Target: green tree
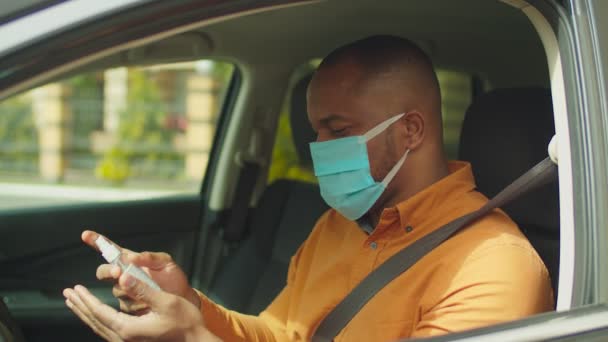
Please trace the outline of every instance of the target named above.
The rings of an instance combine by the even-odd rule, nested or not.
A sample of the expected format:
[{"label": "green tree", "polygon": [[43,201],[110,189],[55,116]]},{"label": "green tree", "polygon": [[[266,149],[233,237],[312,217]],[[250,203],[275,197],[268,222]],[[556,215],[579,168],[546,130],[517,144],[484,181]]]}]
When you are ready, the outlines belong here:
[{"label": "green tree", "polygon": [[37,169],[38,157],[38,136],[32,112],[31,101],[26,96],[15,96],[0,103],[0,161],[0,169],[7,171],[33,172]]},{"label": "green tree", "polygon": [[294,179],[309,182],[317,182],[313,172],[308,167],[304,167],[299,159],[293,140],[289,112],[283,111],[280,116],[275,140],[275,144],[273,149],[272,160],[269,171],[268,178],[269,183],[278,179]]},{"label": "green tree", "polygon": [[284,103],[282,111],[280,115],[274,144],[271,164],[269,169],[268,180],[268,184],[278,179],[293,179],[316,183],[317,180],[309,165],[306,165],[300,161],[293,140],[290,120],[289,105],[294,86],[297,82],[308,75],[316,69],[320,63],[320,59],[314,59],[296,68],[291,78],[289,88],[290,94]]},{"label": "green tree", "polygon": [[161,167],[170,163],[178,163],[181,159],[171,146],[175,132],[166,128],[167,111],[163,102],[157,85],[151,81],[145,71],[134,69],[129,71],[129,89],[126,108],[121,114],[117,144],[106,152],[98,164],[95,174],[100,178],[120,184],[131,176],[144,174],[148,170],[153,170],[155,175],[160,174],[167,177],[174,176],[173,171]]}]

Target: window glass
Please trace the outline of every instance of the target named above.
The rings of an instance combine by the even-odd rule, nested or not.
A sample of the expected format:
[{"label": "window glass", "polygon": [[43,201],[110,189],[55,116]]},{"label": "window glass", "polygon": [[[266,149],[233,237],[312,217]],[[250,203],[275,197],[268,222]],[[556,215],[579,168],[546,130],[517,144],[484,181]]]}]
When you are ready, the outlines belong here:
[{"label": "window glass", "polygon": [[121,200],[198,192],[205,172],[217,121],[234,68],[231,64],[209,60],[167,64],[142,67],[123,67],[81,74],[56,83],[48,84],[0,102],[0,208],[66,203],[85,200]]},{"label": "window glass", "polygon": [[316,183],[317,181],[313,171],[311,164],[301,160],[295,148],[291,127],[290,112],[290,106],[293,89],[296,83],[313,72],[320,63],[320,59],[316,59],[297,68],[291,78],[287,97],[283,104],[279,119],[268,177],[268,184],[278,179],[290,179]]},{"label": "window glass", "polygon": [[462,72],[439,69],[436,71],[440,86],[442,98],[442,114],[443,120],[444,142],[446,153],[449,159],[457,159],[458,155],[458,149],[462,124],[466,110],[472,100],[473,88],[472,75]]},{"label": "window glass", "polygon": [[[290,179],[317,182],[309,165],[300,161],[294,145],[291,131],[289,105],[294,85],[301,79],[314,71],[321,61],[316,59],[298,68],[297,68],[292,77],[287,98],[280,114],[278,126],[268,178],[268,184],[277,179]],[[472,99],[472,76],[466,73],[441,69],[436,70],[441,89],[442,99],[442,111],[444,130],[444,142],[447,155],[451,159],[457,158],[461,127],[465,112]]]}]

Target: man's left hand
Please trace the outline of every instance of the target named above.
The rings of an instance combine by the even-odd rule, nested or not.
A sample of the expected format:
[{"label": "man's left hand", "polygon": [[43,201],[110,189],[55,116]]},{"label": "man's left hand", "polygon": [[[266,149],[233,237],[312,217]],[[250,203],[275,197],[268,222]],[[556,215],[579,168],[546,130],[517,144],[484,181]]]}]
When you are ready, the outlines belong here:
[{"label": "man's left hand", "polygon": [[149,312],[141,316],[132,316],[118,311],[103,303],[88,291],[84,286],[78,285],[71,289],[66,289],[62,292],[66,298],[66,305],[85,323],[94,330],[94,332],[106,340],[111,342],[148,340],[161,341],[219,341],[219,339],[206,329],[201,313],[193,304],[182,298],[163,291],[153,289],[126,273],[119,278],[119,283],[129,296],[147,304],[150,308]]}]

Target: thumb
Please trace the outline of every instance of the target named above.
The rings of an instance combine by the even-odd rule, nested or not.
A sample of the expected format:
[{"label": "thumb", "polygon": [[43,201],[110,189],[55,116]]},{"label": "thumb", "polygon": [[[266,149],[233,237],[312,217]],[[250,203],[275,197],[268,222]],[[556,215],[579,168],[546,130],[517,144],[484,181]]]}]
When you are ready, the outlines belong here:
[{"label": "thumb", "polygon": [[136,265],[146,267],[151,270],[160,270],[173,261],[170,255],[166,253],[160,252],[143,252],[139,253],[131,253],[127,254],[128,262]]},{"label": "thumb", "polygon": [[147,304],[154,311],[162,310],[171,295],[163,291],[152,287],[128,272],[124,272],[119,279],[119,284],[129,297]]}]

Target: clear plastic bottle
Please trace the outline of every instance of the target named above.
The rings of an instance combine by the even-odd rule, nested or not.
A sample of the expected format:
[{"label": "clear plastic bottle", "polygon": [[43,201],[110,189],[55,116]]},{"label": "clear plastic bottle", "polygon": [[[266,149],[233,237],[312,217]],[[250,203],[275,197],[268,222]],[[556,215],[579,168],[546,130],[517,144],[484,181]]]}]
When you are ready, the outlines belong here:
[{"label": "clear plastic bottle", "polygon": [[127,273],[131,275],[137,279],[145,283],[152,288],[160,291],[160,288],[143,270],[136,266],[132,264],[126,264],[121,260],[122,254],[117,247],[110,243],[104,238],[100,235],[95,242],[101,252],[103,257],[108,263],[119,266],[123,273]]}]

